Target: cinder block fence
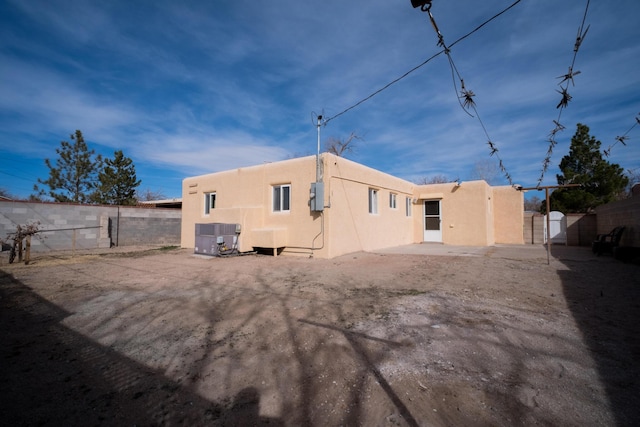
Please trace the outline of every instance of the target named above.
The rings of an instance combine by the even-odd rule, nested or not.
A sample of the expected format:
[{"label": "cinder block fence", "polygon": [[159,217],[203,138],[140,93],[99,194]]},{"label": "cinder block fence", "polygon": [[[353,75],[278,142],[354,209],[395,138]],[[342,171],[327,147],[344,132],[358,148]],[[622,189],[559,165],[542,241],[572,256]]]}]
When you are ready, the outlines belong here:
[{"label": "cinder block fence", "polygon": [[[620,241],[621,246],[640,248],[640,184],[637,184],[632,197],[596,207],[594,214],[566,214],[567,245],[574,246],[590,246],[598,234],[606,234],[612,231],[614,227],[624,226],[625,230]],[[544,216],[537,213],[526,212],[524,216],[523,232],[525,244],[542,244],[544,240]]]},{"label": "cinder block fence", "polygon": [[16,226],[37,222],[41,231],[32,239],[31,250],[37,252],[44,252],[52,250],[68,250],[154,244],[179,245],[181,228],[181,210],[156,208],[73,204],[12,201],[0,201],[0,238],[5,239],[7,235],[16,232]]}]

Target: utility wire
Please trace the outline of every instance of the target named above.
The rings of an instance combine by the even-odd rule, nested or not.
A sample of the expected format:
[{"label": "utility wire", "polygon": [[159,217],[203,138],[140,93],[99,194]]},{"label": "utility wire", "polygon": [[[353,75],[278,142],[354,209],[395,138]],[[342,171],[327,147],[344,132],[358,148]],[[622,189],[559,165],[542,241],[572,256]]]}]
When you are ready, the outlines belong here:
[{"label": "utility wire", "polygon": [[608,157],[609,157],[611,150],[617,143],[621,143],[624,146],[626,146],[626,142],[629,138],[628,135],[639,123],[640,125],[640,112],[639,114],[635,119],[636,122],[621,136],[616,136],[615,139],[616,141],[605,150],[604,149],[604,154]]},{"label": "utility wire", "polygon": [[0,174],[2,174],[13,177],[19,179],[27,181],[33,181],[33,179],[32,178],[28,178],[24,176],[21,176],[17,175],[7,172],[0,170]]},{"label": "utility wire", "polygon": [[[477,110],[477,107],[474,99],[475,95],[472,90],[468,90],[465,86],[465,82],[457,68],[451,54],[451,46],[447,46],[431,11],[431,4],[429,1],[428,6],[422,8],[423,11],[428,13],[430,21],[438,37],[438,45],[444,47],[444,52],[447,56],[451,71],[454,89],[457,100],[461,107],[469,116],[477,118],[483,130],[488,142],[487,143],[490,149],[490,156],[495,156],[498,160],[499,168],[511,186],[513,185],[512,178],[506,168],[502,159],[498,153],[498,148],[489,135],[488,131]],[[458,96],[458,89],[456,79],[456,75],[460,82],[460,92],[461,96]],[[469,109],[474,110],[475,116],[469,112]]]},{"label": "utility wire", "polygon": [[324,120],[325,125],[329,122],[338,117],[357,107],[375,96],[406,77],[410,74],[417,70],[438,56],[445,52],[441,50],[417,66],[408,71],[404,74],[372,93],[372,94],[361,100],[337,114]]},{"label": "utility wire", "polygon": [[589,25],[585,30],[585,25],[590,3],[590,0],[587,0],[583,16],[574,45],[572,60],[567,73],[559,77],[561,80],[558,84],[561,89],[556,91],[561,94],[561,98],[556,107],[559,110],[557,119],[553,121],[555,127],[551,131],[547,140],[549,144],[545,158],[542,163],[542,168],[541,173],[536,186],[540,187],[546,173],[550,164],[554,148],[557,144],[556,135],[566,128],[561,123],[562,112],[568,105],[572,98],[568,91],[570,84],[575,86],[574,77],[581,72],[574,70],[576,60],[579,49],[589,29]]},{"label": "utility wire", "polygon": [[[402,80],[428,63],[440,55],[445,53],[446,49],[443,49],[436,53],[418,65],[408,71],[402,75],[351,106],[340,112],[324,120],[325,125],[329,122],[355,108],[387,89],[394,84]],[[508,11],[523,0],[517,0],[506,8],[489,18],[469,32],[459,38],[449,45],[449,49],[478,31],[486,25]]]}]

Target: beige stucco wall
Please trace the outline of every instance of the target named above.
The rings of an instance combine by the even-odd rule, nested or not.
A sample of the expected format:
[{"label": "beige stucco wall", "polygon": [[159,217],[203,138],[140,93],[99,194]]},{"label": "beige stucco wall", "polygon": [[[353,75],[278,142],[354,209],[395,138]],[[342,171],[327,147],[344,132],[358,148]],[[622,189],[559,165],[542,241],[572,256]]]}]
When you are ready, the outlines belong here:
[{"label": "beige stucco wall", "polygon": [[494,241],[493,234],[493,225],[491,219],[491,187],[487,185],[485,181],[466,181],[458,185],[454,183],[432,184],[417,186],[416,191],[416,196],[420,201],[418,208],[418,212],[420,227],[416,238],[422,240],[424,223],[422,218],[424,200],[433,200],[441,198],[441,217],[442,239],[444,244],[480,246],[492,245]]},{"label": "beige stucco wall", "polygon": [[[195,244],[195,223],[236,223],[242,226],[239,251],[249,251],[256,247],[273,248],[284,248],[284,253],[305,254],[323,258],[330,258],[348,253],[422,242],[424,225],[424,199],[441,199],[442,227],[442,240],[444,244],[485,246],[497,243],[522,243],[523,201],[522,194],[509,187],[491,187],[483,181],[467,181],[458,186],[454,183],[418,185],[337,156],[326,153],[321,156],[322,174],[324,185],[324,213],[312,212],[309,205],[310,186],[316,179],[316,157],[311,156],[188,178],[183,181],[183,198],[182,247],[193,248]],[[291,184],[291,208],[289,212],[272,212],[272,185]],[[216,205],[209,215],[204,214],[205,193],[216,192]],[[374,214],[369,213],[369,188],[378,190],[378,211]],[[411,200],[411,216],[406,216],[406,198]],[[396,194],[396,208],[390,207],[390,194]]]},{"label": "beige stucco wall", "polygon": [[[366,251],[414,243],[413,227],[415,215],[415,208],[412,204],[411,216],[406,216],[406,197],[413,198],[414,184],[390,175],[340,157],[325,154],[325,177],[327,201],[330,207],[326,211],[326,226],[329,257],[362,250]],[[376,214],[369,214],[369,188],[377,190],[378,200]],[[396,194],[396,208],[390,207],[390,194]]]},{"label": "beige stucco wall", "polygon": [[524,202],[524,195],[522,191],[518,191],[510,186],[499,186],[497,187],[492,187],[493,214],[495,243],[502,244],[524,244],[523,232],[524,216],[524,212],[523,208]]},{"label": "beige stucco wall", "polygon": [[[309,198],[310,183],[315,181],[315,156],[296,159],[204,175],[185,179],[183,183],[183,201],[182,246],[192,248],[195,243],[195,223],[238,223],[242,228],[239,251],[250,251],[254,247],[270,247],[275,244],[279,247],[290,246],[311,246],[315,237],[321,230],[321,215],[311,212],[308,204]],[[272,185],[291,184],[291,207],[289,212],[272,212]],[[209,192],[216,192],[216,205],[209,215],[204,214],[204,195]]]}]

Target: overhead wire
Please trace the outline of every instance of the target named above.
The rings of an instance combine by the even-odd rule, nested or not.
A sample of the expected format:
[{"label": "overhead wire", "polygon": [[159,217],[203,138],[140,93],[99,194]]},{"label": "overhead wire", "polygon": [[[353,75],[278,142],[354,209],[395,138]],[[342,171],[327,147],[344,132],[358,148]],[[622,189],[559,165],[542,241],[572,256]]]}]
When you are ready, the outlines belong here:
[{"label": "overhead wire", "polygon": [[[430,11],[430,3],[424,11],[429,12],[431,22],[439,38],[438,45],[444,48],[424,61],[361,100],[338,113],[324,120],[322,124],[324,125],[359,106],[408,76],[444,53],[447,55],[452,72],[457,97],[457,90],[455,79],[456,74],[460,80],[462,96],[457,99],[465,112],[473,117],[468,108],[472,108],[487,138],[491,156],[495,155],[499,162],[499,168],[511,184],[511,177],[498,154],[498,148],[491,139],[486,128],[479,115],[473,98],[475,94],[465,88],[463,80],[450,54],[451,48],[476,32],[489,23],[519,4],[523,0],[517,0],[447,46],[444,42],[443,37]],[[542,170],[537,185],[540,185],[549,166],[553,152],[553,148],[557,145],[556,134],[564,130],[565,126],[561,124],[562,113],[572,98],[568,91],[570,83],[575,86],[574,77],[581,73],[574,70],[578,52],[585,38],[590,26],[585,27],[591,0],[587,0],[582,19],[574,45],[572,59],[567,73],[561,76],[560,89],[556,91],[561,94],[561,98],[556,107],[559,111],[557,119],[553,121],[555,126],[549,134],[549,146],[543,164]],[[637,123],[632,126],[622,137],[617,137],[616,140],[624,145],[627,138],[627,133],[640,122],[640,119],[636,118]]]},{"label": "overhead wire", "polygon": [[554,147],[557,145],[556,135],[564,130],[565,126],[561,124],[562,112],[568,105],[572,98],[568,91],[570,84],[575,85],[574,77],[581,73],[574,70],[578,52],[590,27],[585,28],[586,20],[591,0],[587,0],[584,12],[574,45],[573,52],[573,56],[567,73],[558,77],[561,81],[558,84],[561,89],[556,91],[561,94],[561,98],[556,107],[559,110],[557,119],[553,121],[555,126],[548,135],[548,143],[549,143],[545,157],[542,163],[542,167],[540,176],[537,182],[537,187],[540,187],[546,173],[551,162]]},{"label": "overhead wire", "polygon": [[640,125],[640,112],[636,118],[635,116],[635,123],[621,136],[616,136],[615,138],[615,142],[612,144],[606,149],[602,152],[606,155],[605,156],[609,157],[611,152],[612,148],[619,143],[620,143],[624,146],[626,146],[626,142],[629,138],[628,135],[639,123]]},{"label": "overhead wire", "polygon": [[[323,121],[324,125],[348,112],[349,111],[359,106],[390,87],[391,86],[400,81],[430,62],[437,57],[444,53],[446,49],[442,49],[418,65],[409,70],[399,77],[393,80],[371,94],[347,108]],[[449,49],[478,31],[489,23],[508,11],[523,0],[517,0],[510,5],[483,22],[472,30],[457,39],[449,45]]]},{"label": "overhead wire", "polygon": [[[26,173],[23,169],[16,171],[10,169],[4,170],[6,166],[0,165],[0,174],[12,178],[7,178],[7,181],[0,179],[0,189],[3,189],[7,191],[19,191],[22,193],[26,193],[33,190],[33,183],[38,179],[30,173]],[[25,184],[17,181],[29,182],[29,184]]]},{"label": "overhead wire", "polygon": [[378,94],[389,88],[389,87],[405,78],[412,73],[428,63],[435,58],[445,52],[442,50],[435,54],[430,57],[426,60],[405,73],[401,76],[395,79],[361,100],[337,114],[328,118],[324,120],[323,124],[325,125],[334,119],[339,117],[369,100]]},{"label": "overhead wire", "polygon": [[[451,46],[447,46],[443,36],[439,29],[435,19],[431,11],[431,4],[429,1],[428,6],[422,8],[423,11],[428,13],[430,21],[438,37],[438,45],[444,47],[444,52],[447,56],[451,71],[454,89],[457,100],[461,107],[470,117],[474,117],[478,120],[487,139],[487,143],[490,149],[490,156],[495,156],[498,160],[498,167],[511,186],[513,184],[512,178],[498,152],[498,148],[489,135],[487,128],[480,116],[477,109],[476,103],[474,99],[475,95],[473,91],[469,90],[465,87],[465,82],[456,66],[451,53]],[[458,96],[458,89],[456,79],[456,75],[460,82],[460,96]],[[475,116],[469,112],[469,109],[473,109]]]}]

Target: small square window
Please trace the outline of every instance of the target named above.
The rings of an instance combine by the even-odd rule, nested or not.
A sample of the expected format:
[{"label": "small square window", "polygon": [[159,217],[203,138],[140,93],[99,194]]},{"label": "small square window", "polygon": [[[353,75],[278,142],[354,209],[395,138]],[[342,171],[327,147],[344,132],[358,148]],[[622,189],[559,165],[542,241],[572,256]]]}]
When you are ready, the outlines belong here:
[{"label": "small square window", "polygon": [[369,213],[372,214],[377,214],[378,212],[378,191],[377,189],[369,188],[369,199],[368,197],[369,205]]},{"label": "small square window", "polygon": [[281,185],[273,186],[273,212],[290,212],[291,194],[291,187],[290,183],[285,185]]},{"label": "small square window", "polygon": [[209,192],[211,193],[206,193],[204,194],[205,198],[204,203],[204,213],[205,215],[209,215],[211,210],[215,209],[216,199],[216,193],[214,192]]}]

